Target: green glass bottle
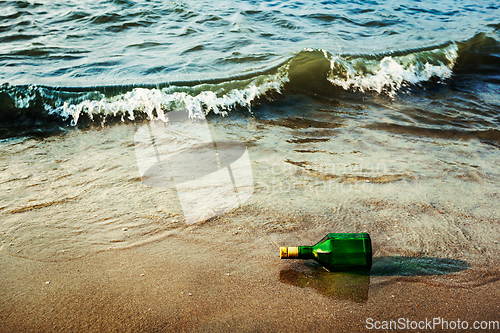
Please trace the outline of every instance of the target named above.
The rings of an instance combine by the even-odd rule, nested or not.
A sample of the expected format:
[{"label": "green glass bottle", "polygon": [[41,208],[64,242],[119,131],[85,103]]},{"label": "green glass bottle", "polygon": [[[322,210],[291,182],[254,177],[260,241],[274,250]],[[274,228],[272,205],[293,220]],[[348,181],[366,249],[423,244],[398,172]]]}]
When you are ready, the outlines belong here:
[{"label": "green glass bottle", "polygon": [[372,249],[370,236],[366,233],[330,233],[313,246],[285,247],[280,247],[280,259],[314,259],[330,271],[370,271],[372,264]]}]

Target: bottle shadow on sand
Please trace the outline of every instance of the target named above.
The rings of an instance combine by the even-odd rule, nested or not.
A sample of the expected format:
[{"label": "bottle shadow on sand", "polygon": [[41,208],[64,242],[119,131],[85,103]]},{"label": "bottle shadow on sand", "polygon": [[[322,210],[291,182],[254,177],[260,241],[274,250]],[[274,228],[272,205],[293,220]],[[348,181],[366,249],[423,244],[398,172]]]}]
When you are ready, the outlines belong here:
[{"label": "bottle shadow on sand", "polygon": [[370,276],[418,276],[441,275],[456,273],[470,268],[469,264],[462,260],[456,260],[431,257],[414,257],[392,256],[386,256],[373,258],[373,264],[370,272],[329,272],[320,265],[313,261],[308,261],[300,263],[294,263],[288,268],[280,271],[279,278],[280,282],[288,284],[302,288],[307,287],[312,288],[322,295],[343,300],[349,300],[358,303],[363,303],[367,301],[368,297],[370,282]]}]

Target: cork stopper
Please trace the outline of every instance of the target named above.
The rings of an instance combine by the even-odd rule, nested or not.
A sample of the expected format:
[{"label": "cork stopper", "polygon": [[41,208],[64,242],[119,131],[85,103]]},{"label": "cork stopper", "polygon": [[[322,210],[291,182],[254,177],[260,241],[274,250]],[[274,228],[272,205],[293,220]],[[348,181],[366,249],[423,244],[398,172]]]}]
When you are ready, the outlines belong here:
[{"label": "cork stopper", "polygon": [[281,247],[280,250],[280,258],[283,259],[290,259],[297,258],[299,257],[298,248],[299,247]]}]

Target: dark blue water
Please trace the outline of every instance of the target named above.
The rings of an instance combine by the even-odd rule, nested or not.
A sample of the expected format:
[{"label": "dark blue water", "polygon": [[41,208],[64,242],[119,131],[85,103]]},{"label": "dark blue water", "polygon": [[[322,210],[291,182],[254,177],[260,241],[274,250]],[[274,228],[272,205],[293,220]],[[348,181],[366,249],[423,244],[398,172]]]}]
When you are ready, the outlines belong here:
[{"label": "dark blue water", "polygon": [[499,23],[499,4],[495,1],[321,1],[217,1],[105,1],[88,2],[58,1],[47,2],[1,1],[0,52],[0,81],[12,84],[41,84],[57,86],[72,86],[141,83],[187,80],[200,80],[216,77],[226,77],[269,67],[291,57],[305,48],[321,49],[334,54],[387,54],[391,52],[437,46],[445,43],[466,41],[478,34],[492,32]]}]

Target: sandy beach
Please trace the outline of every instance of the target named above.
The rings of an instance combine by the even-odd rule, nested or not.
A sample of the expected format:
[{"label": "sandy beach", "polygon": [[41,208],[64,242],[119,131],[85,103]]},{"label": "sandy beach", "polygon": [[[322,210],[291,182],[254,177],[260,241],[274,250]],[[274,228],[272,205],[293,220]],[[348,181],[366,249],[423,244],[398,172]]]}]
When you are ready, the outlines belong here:
[{"label": "sandy beach", "polygon": [[[470,326],[475,321],[498,321],[499,308],[498,301],[500,282],[492,281],[485,285],[454,287],[436,285],[424,276],[372,276],[357,285],[355,279],[347,277],[331,287],[332,272],[327,280],[313,276],[321,270],[309,263],[280,260],[278,251],[269,240],[280,238],[278,234],[270,234],[264,238],[255,236],[256,231],[249,228],[233,228],[208,222],[201,228],[185,228],[160,241],[120,251],[107,251],[82,258],[63,262],[46,263],[0,254],[2,272],[0,280],[0,319],[2,332],[301,332],[315,332],[327,329],[346,332],[367,332],[367,318],[382,321],[398,320],[423,321],[438,318],[449,321],[467,321]],[[230,235],[231,242],[215,241],[220,234]],[[298,284],[302,276],[311,286]],[[441,331],[439,324],[433,331]],[[374,240],[374,248],[380,243]],[[446,278],[453,279],[453,273]]]}]

